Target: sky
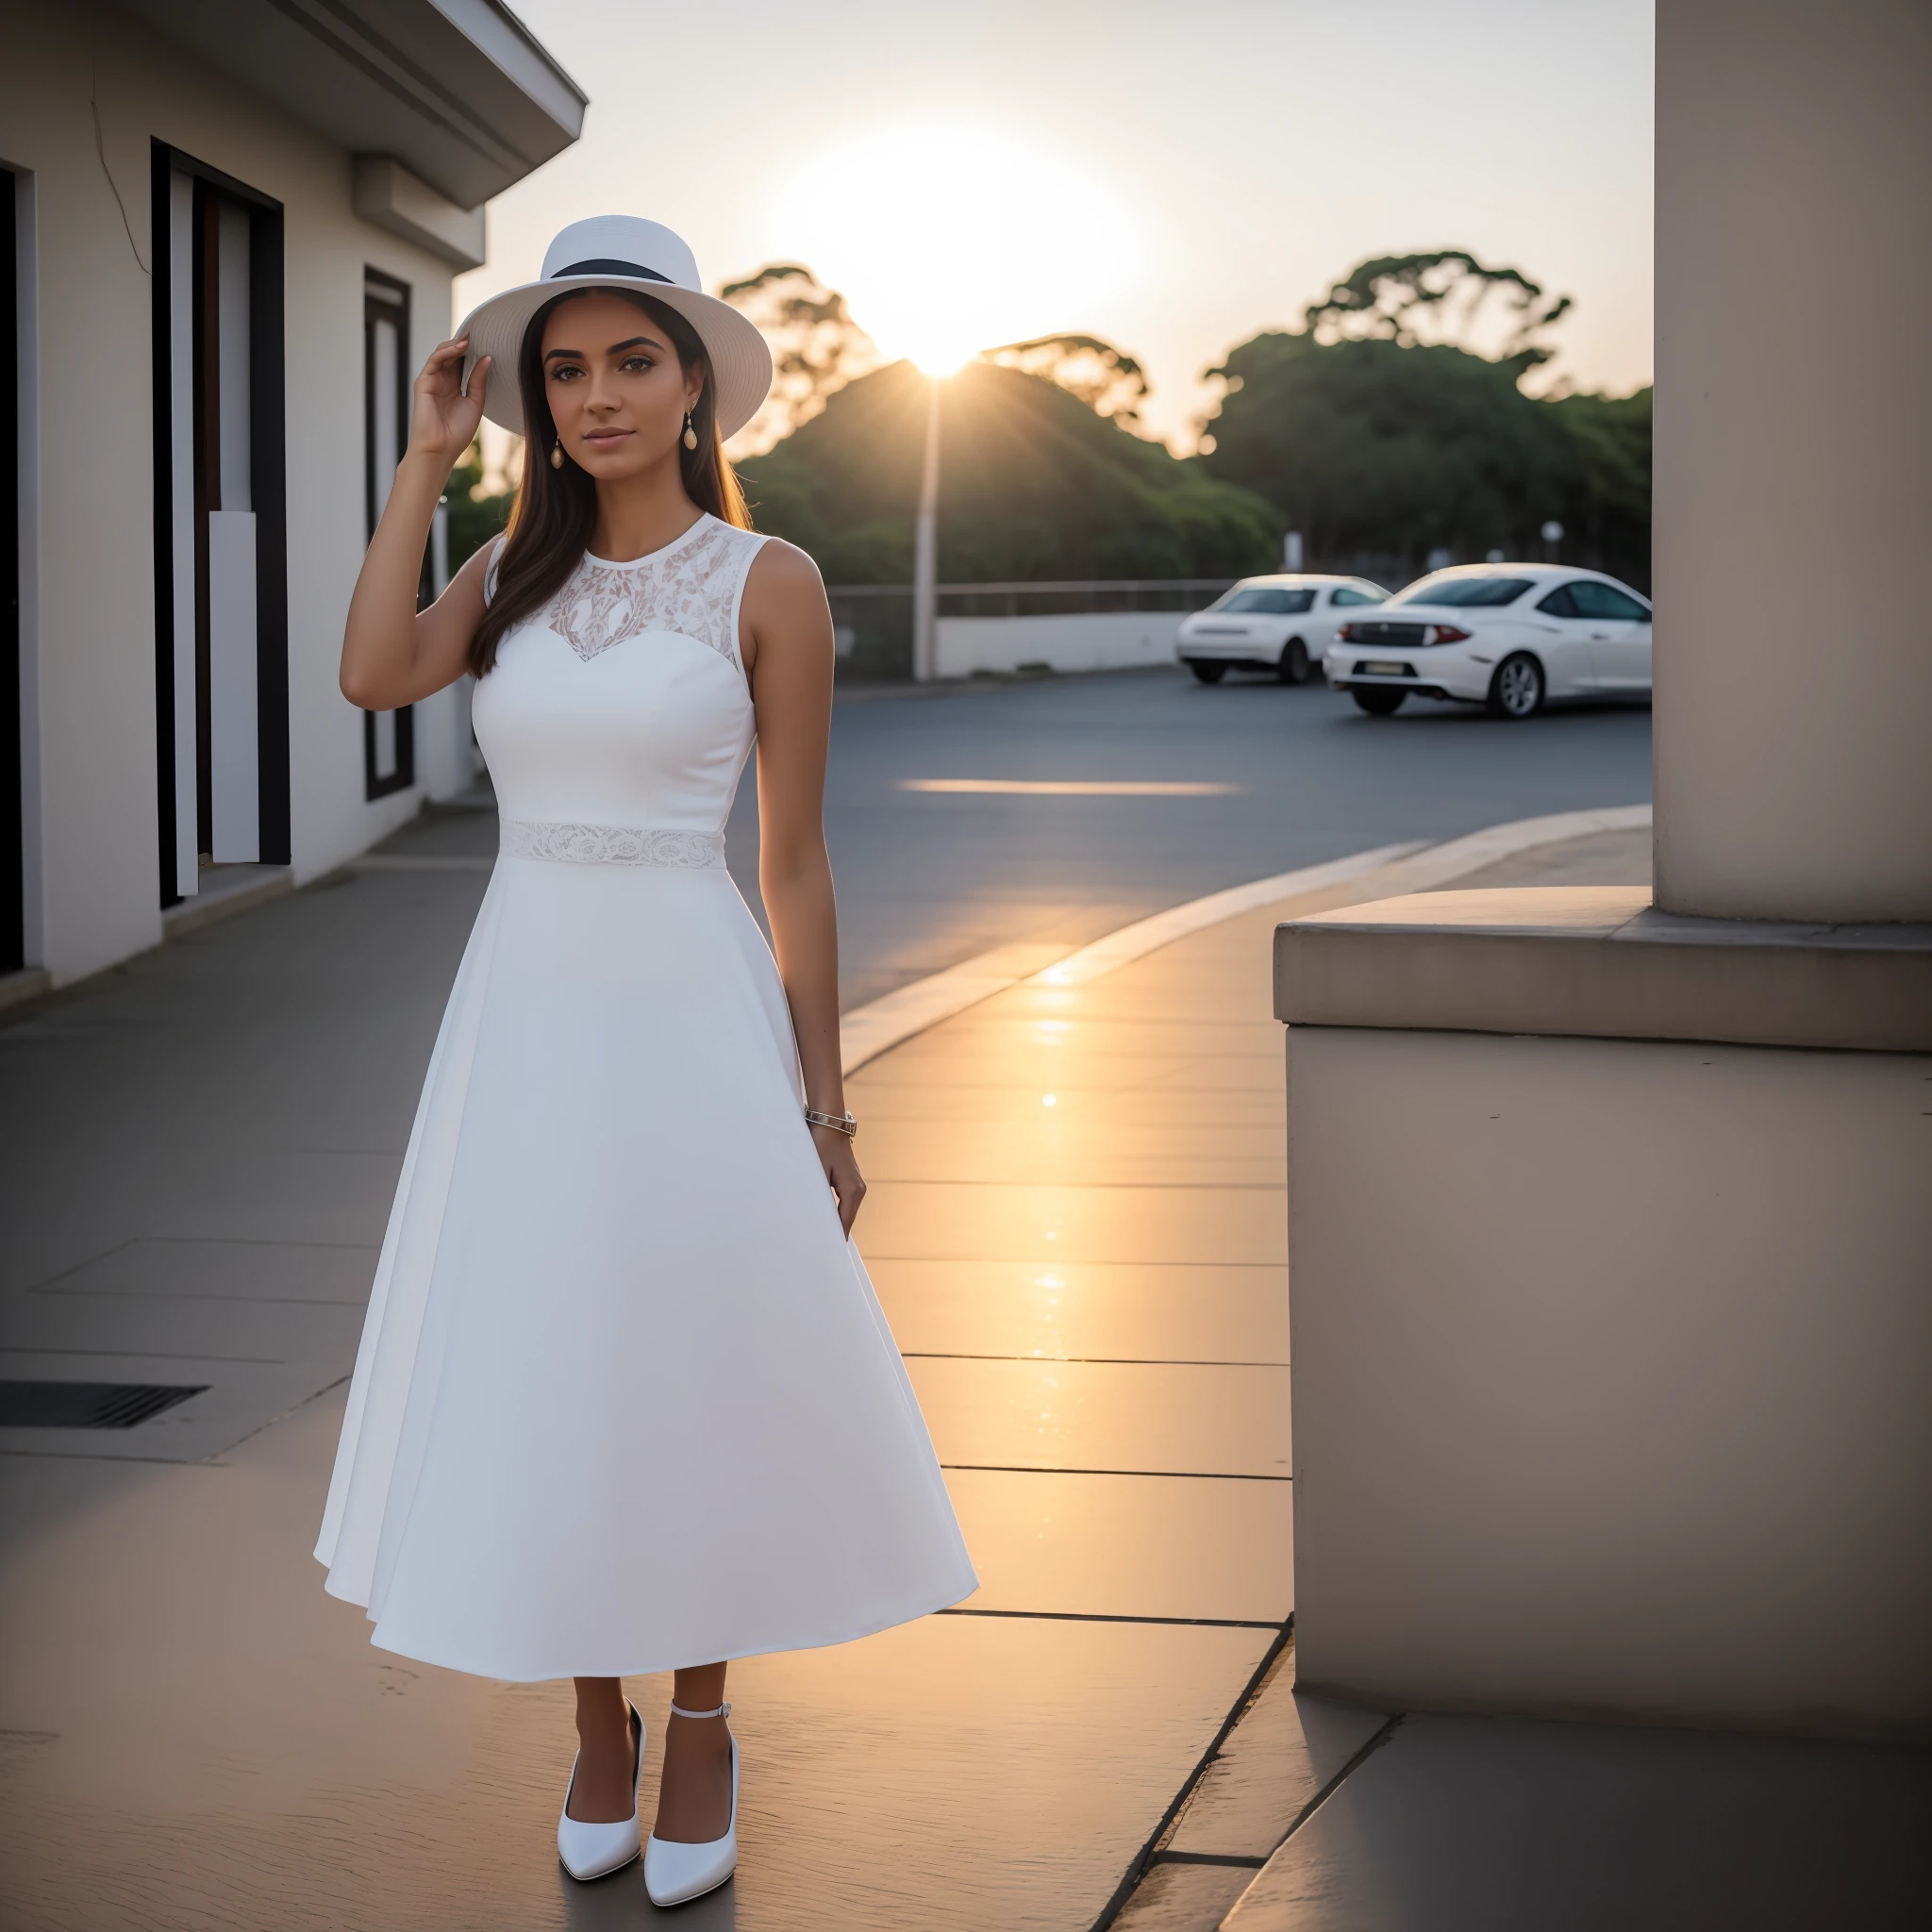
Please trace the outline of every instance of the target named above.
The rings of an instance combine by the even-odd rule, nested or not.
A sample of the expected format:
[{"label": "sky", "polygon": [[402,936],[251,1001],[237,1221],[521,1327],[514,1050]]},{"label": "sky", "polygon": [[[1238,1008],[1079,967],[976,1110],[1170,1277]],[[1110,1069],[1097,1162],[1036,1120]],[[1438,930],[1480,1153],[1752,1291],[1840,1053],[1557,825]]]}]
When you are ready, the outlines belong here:
[{"label": "sky", "polygon": [[801,260],[843,291],[888,358],[909,354],[932,366],[1018,338],[1063,330],[1102,336],[1142,362],[1153,389],[1142,423],[1183,451],[1215,392],[1204,372],[1259,329],[1297,326],[1302,307],[1365,257],[1459,246],[1575,297],[1542,382],[1624,394],[1651,379],[1652,8],[1648,0],[1022,0],[717,1],[662,7],[633,0],[511,0],[520,15],[591,97],[582,141],[490,205],[488,261],[458,281],[458,314],[494,290],[535,277],[551,236],[570,220],[605,211],[648,215],[683,234],[712,290],[774,260]]}]

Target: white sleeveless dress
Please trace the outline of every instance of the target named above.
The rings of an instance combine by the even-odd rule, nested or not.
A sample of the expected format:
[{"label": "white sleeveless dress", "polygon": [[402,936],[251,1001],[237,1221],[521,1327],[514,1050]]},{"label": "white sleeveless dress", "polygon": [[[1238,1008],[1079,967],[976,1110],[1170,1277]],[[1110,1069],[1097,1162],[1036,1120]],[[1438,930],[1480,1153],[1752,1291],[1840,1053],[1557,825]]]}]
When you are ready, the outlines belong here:
[{"label": "white sleeveless dress", "polygon": [[856,1249],[844,1237],[808,1128],[790,1015],[770,950],[724,864],[723,829],[755,730],[738,644],[740,598],[761,539],[707,516],[669,547],[629,564],[587,558],[544,612],[509,633],[475,695],[475,727],[498,792],[503,843],[437,1040],[381,1252],[318,1547],[330,1592],[367,1607],[376,1645],[417,1659],[508,1680],[628,1674],[851,1640],[956,1603],[977,1586],[912,1389]]}]

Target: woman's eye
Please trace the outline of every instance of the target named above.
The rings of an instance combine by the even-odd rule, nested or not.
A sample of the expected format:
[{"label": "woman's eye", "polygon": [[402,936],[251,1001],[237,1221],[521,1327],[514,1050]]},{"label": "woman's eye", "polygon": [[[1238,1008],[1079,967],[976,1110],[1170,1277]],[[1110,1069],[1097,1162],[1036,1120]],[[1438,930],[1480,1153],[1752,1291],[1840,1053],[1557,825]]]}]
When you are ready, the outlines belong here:
[{"label": "woman's eye", "polygon": [[558,382],[566,382],[574,379],[582,373],[575,368],[567,366],[553,367],[552,379]]},{"label": "woman's eye", "polygon": [[649,370],[653,365],[648,358],[637,356],[628,358],[621,364],[621,373],[641,373]]}]

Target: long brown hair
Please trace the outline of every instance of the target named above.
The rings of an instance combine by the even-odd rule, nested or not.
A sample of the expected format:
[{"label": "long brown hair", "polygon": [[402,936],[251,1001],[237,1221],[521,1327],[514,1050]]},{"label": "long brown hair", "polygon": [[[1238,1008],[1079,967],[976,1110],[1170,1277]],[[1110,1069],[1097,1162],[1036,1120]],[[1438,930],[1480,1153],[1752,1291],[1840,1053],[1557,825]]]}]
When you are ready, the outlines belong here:
[{"label": "long brown hair", "polygon": [[519,623],[533,614],[564,584],[584,555],[596,522],[596,490],[592,477],[573,461],[555,469],[547,458],[558,435],[545,394],[541,353],[544,327],[552,311],[577,293],[607,292],[620,295],[646,312],[670,339],[685,375],[702,369],[705,380],[691,417],[698,444],[694,450],[677,445],[684,491],[700,508],[741,529],[753,526],[745,498],[719,436],[708,357],[693,327],[669,306],[629,290],[574,291],[555,298],[537,312],[525,331],[517,365],[526,438],[522,478],[494,575],[493,590],[469,652],[470,670],[480,678],[493,667],[498,641]]}]

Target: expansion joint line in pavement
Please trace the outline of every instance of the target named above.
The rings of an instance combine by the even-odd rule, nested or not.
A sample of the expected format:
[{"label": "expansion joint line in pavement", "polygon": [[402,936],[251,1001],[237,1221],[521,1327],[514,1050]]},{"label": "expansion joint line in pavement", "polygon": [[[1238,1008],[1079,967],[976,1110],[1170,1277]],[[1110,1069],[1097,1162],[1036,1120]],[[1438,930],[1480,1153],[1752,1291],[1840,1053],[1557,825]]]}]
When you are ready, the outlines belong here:
[{"label": "expansion joint line in pavement", "polygon": [[1158,1865],[1207,1866],[1259,1873],[1369,1757],[1391,1739],[1406,1715],[1399,1713],[1388,1719],[1309,1800],[1266,1854],[1221,1854],[1169,1850],[1161,1841],[1162,1836],[1172,1831],[1189,1797],[1254,1702],[1282,1644],[1277,1641],[1214,1743],[1191,1778],[1125,1883],[1124,1896],[1118,1892],[1093,1931],[1100,1932],[1124,1905],[1146,1874]]},{"label": "expansion joint line in pavement", "polygon": [[1301,1809],[1273,1850],[1278,1851],[1307,1824],[1361,1764],[1390,1740],[1405,1719],[1406,1713],[1397,1713],[1390,1718],[1343,1765]]},{"label": "expansion joint line in pavement", "polygon": [[1387,1720],[1299,1811],[1286,1831],[1267,1854],[1221,1854],[1157,1849],[1146,1860],[1142,1873],[1158,1865],[1209,1866],[1259,1872],[1365,1761],[1391,1739],[1406,1714],[1398,1714]]},{"label": "expansion joint line in pavement", "polygon": [[1163,1851],[1157,1854],[1150,1863],[1218,1867],[1258,1871],[1267,1861],[1265,1857],[1256,1855],[1224,1854]]},{"label": "expansion joint line in pavement", "polygon": [[1033,1363],[1041,1365],[1191,1366],[1231,1369],[1281,1369],[1291,1366],[1287,1361],[1266,1360],[1230,1360],[1208,1358],[1139,1357],[1108,1357],[1049,1356],[1038,1352],[1024,1355],[977,1353],[958,1351],[901,1351],[902,1360],[934,1359]]},{"label": "expansion joint line in pavement", "polygon": [[1292,1639],[1293,1614],[1276,1627],[1274,1638],[1202,1756],[1171,1802],[1093,1924],[1091,1932],[1107,1932],[1127,1902],[1191,1797]]},{"label": "expansion joint line in pavement", "polygon": [[[976,1473],[1071,1474],[1225,1481],[1291,1482],[1292,1476],[1251,1472],[1128,1470],[1103,1468],[1028,1465],[987,1465],[941,1463],[941,1469]],[[1272,1623],[1263,1627],[1274,1627]]]},{"label": "expansion joint line in pavement", "polygon": [[934,1614],[972,1617],[1192,1627],[1277,1630],[1280,1626],[1271,1620],[1244,1620],[1110,1613],[1098,1613],[951,1607]]}]

